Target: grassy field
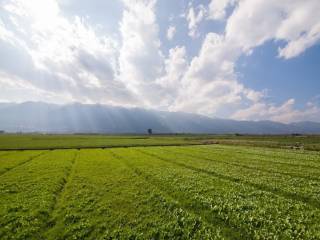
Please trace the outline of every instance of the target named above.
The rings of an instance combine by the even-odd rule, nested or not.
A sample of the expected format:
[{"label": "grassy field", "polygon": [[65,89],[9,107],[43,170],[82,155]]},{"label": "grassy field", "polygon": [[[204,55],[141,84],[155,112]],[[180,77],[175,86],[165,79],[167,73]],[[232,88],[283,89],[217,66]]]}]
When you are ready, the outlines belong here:
[{"label": "grassy field", "polygon": [[320,135],[300,135],[296,136],[288,135],[206,135],[208,136],[192,137],[188,138],[193,141],[199,140],[203,142],[203,138],[206,138],[208,143],[212,142],[217,144],[238,145],[248,146],[269,147],[275,148],[294,149],[304,149],[309,150],[320,151]]},{"label": "grassy field", "polygon": [[175,136],[163,135],[156,135],[152,136],[146,135],[76,135],[61,135],[53,134],[55,135],[45,134],[44,135],[38,134],[4,134],[0,136],[0,150],[21,149],[54,149],[58,148],[62,149],[75,148],[84,148],[117,147],[121,146],[125,147],[134,146],[147,146],[170,145],[184,145],[197,144],[201,143],[201,140],[188,138],[187,135],[179,135]]},{"label": "grassy field", "polygon": [[[125,148],[48,150],[0,151],[0,239],[320,239],[320,152],[298,149],[268,148],[214,144],[212,145],[140,147]],[[118,140],[122,137],[85,136],[82,140],[74,136],[65,139],[61,136],[40,136],[51,140],[41,141],[30,135],[15,143],[12,139],[19,139],[14,135],[6,142],[0,141],[1,148],[31,146],[39,141],[37,147],[60,146],[93,146],[106,143],[101,139],[109,139],[108,144],[117,146],[140,143],[139,139],[147,140],[138,136],[122,136],[124,143]],[[169,141],[181,143],[185,142],[195,144],[205,141],[213,141],[211,136],[186,136],[172,137],[151,137],[149,141],[167,145]],[[291,139],[277,145],[281,147],[289,146]],[[57,143],[50,138],[61,138]],[[119,142],[113,143],[110,138],[115,138]],[[219,141],[219,137],[215,136],[215,141]],[[34,139],[30,143],[25,139]]]},{"label": "grassy field", "polygon": [[252,146],[291,149],[303,149],[320,151],[320,135],[304,135],[300,136],[282,135],[197,135],[186,134],[170,135],[81,135],[77,134],[73,135],[41,134],[2,134],[0,137],[0,150],[29,149],[37,150],[46,149],[58,149],[81,148],[123,147],[137,146],[182,145],[215,144]]}]

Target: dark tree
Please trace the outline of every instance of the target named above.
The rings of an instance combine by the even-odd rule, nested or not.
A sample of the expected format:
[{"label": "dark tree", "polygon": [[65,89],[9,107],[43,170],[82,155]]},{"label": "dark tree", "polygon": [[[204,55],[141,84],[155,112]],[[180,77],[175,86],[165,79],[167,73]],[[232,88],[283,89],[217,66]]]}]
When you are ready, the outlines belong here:
[{"label": "dark tree", "polygon": [[152,129],[148,129],[148,134],[152,135],[150,134],[152,134]]}]

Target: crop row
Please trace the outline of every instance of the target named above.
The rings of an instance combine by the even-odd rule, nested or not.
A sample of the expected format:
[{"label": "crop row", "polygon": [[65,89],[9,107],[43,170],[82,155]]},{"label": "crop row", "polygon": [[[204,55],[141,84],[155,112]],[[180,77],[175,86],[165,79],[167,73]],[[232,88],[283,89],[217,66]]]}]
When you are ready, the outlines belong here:
[{"label": "crop row", "polygon": [[279,150],[247,149],[242,147],[206,146],[194,146],[192,147],[152,147],[79,150],[32,151],[16,152],[0,155],[0,239],[173,239],[320,239],[320,234],[320,208],[318,156],[312,153],[303,155],[283,154]]},{"label": "crop row", "polygon": [[32,160],[34,158],[46,152],[44,151],[20,151],[18,152],[10,152],[1,156],[0,157],[0,175],[1,175],[14,168],[20,165]]},{"label": "crop row", "polygon": [[[320,191],[319,193],[320,185],[320,180],[307,180],[304,178],[290,176],[275,172],[269,171],[263,171],[253,168],[243,167],[239,164],[229,164],[230,162],[226,160],[224,161],[219,161],[219,156],[217,160],[205,158],[196,154],[192,156],[179,152],[175,152],[170,149],[159,148],[155,148],[151,150],[147,149],[143,150],[143,151],[152,155],[156,154],[160,155],[162,159],[166,159],[176,164],[191,168],[194,168],[199,171],[204,171],[210,175],[214,175],[227,180],[236,182],[240,181],[256,188],[271,192],[278,195],[303,202],[320,208]],[[195,151],[192,148],[191,151]]]},{"label": "crop row", "polygon": [[142,179],[123,162],[113,155],[111,151],[107,150],[81,150],[79,156],[76,161],[67,183],[55,210],[52,215],[51,227],[44,236],[48,239],[82,239],[86,238],[95,239],[153,239],[164,238],[168,239],[187,238],[215,238],[219,239],[223,231],[219,228],[208,225],[196,216],[194,216],[180,208],[178,203],[162,195],[158,190]]},{"label": "crop row", "polygon": [[[185,206],[193,208],[197,211],[201,210],[203,212],[202,216],[221,219],[228,226],[236,229],[244,235],[241,237],[261,239],[272,239],[280,236],[284,238],[314,238],[319,237],[319,227],[316,219],[320,218],[320,211],[313,206],[305,203],[266,191],[247,184],[238,179],[232,177],[228,178],[224,178],[219,175],[212,174],[207,170],[192,166],[185,165],[185,159],[178,156],[175,158],[167,152],[159,152],[155,149],[141,150],[143,151],[131,150],[111,150],[125,158],[129,158],[133,162],[132,166],[136,168],[147,177],[148,181],[154,181],[155,185],[159,186],[163,185],[161,188],[176,195],[180,202],[185,202]],[[153,152],[149,156],[145,151]],[[192,163],[196,166],[196,162],[195,158]],[[242,173],[238,172],[239,177]]]},{"label": "crop row", "polygon": [[254,147],[235,146],[211,145],[205,146],[199,146],[199,148],[208,150],[214,153],[222,152],[225,154],[232,154],[243,155],[247,157],[267,157],[270,162],[279,163],[284,163],[302,165],[315,164],[311,166],[320,166],[320,156],[319,152],[313,151],[291,150],[271,148],[263,148],[259,147],[253,148]]},{"label": "crop row", "polygon": [[[75,156],[75,150],[70,151],[54,151],[43,154],[30,160],[30,156],[34,156],[34,153],[25,155],[24,164],[20,164],[13,169],[8,171],[0,177],[0,239],[41,239],[42,230],[47,227],[47,220],[55,204],[57,196],[61,190],[65,181],[64,179],[70,168]],[[1,160],[2,163],[8,160]],[[16,161],[14,158],[12,161]]]}]

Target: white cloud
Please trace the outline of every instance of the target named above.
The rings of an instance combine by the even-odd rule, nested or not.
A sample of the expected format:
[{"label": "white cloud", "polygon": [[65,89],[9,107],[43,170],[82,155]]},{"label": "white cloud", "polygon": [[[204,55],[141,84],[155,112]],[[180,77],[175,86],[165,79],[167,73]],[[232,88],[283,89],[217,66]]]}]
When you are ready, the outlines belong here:
[{"label": "white cloud", "polygon": [[279,49],[279,56],[285,58],[289,58],[297,56],[309,47],[319,41],[320,37],[320,19],[318,16],[320,9],[320,2],[317,0],[308,0],[304,1],[298,0],[269,1],[257,0],[240,0],[237,6],[227,21],[226,32],[226,37],[232,44],[237,45],[246,52],[270,40],[281,40],[287,43],[283,49]]},{"label": "white cloud", "polygon": [[55,0],[35,0],[25,1],[17,0],[13,0],[4,5],[4,9],[16,15],[24,17],[28,19],[32,19],[34,23],[34,28],[39,26],[44,27],[49,24],[50,26],[55,25],[56,21],[55,22],[56,18],[59,14],[60,10],[58,5]]},{"label": "white cloud", "polygon": [[164,100],[162,104],[167,106],[167,108],[172,105],[179,93],[179,89],[182,83],[182,78],[188,68],[187,54],[184,46],[177,46],[177,47],[170,49],[168,58],[165,61],[165,74],[161,78],[157,79],[157,84],[161,85],[161,88],[165,89],[165,93],[166,94],[162,95]]},{"label": "white cloud", "polygon": [[[23,77],[40,90],[49,91],[55,93],[62,90],[69,93],[75,101],[98,102],[112,104],[124,104],[133,103],[136,101],[131,93],[126,89],[125,85],[116,79],[118,64],[117,53],[118,55],[118,44],[115,39],[105,35],[98,35],[95,27],[87,24],[85,19],[74,16],[67,18],[63,16],[57,1],[49,0],[32,0],[28,1],[15,0],[4,3],[3,8],[10,17],[6,19],[7,23],[11,24],[12,30],[10,35],[6,34],[5,41],[10,43],[15,46],[15,50],[29,57],[33,61],[29,65],[28,74]],[[15,78],[15,72],[11,72],[12,78]]]},{"label": "white cloud", "polygon": [[302,35],[296,39],[289,42],[285,47],[281,49],[280,47],[279,51],[279,56],[286,59],[292,58],[297,56],[304,52],[307,49],[317,43],[320,39],[320,22],[316,25],[311,28],[310,31]]},{"label": "white cloud", "polygon": [[195,38],[199,36],[199,34],[197,31],[198,26],[201,21],[204,20],[206,12],[206,11],[203,5],[199,5],[196,9],[192,6],[190,7],[186,16],[186,18],[188,22],[189,33],[188,33],[190,37]]},{"label": "white cloud", "polygon": [[266,95],[266,91],[255,91],[251,89],[246,89],[244,92],[245,95],[247,99],[254,103],[256,103],[263,99]]},{"label": "white cloud", "polygon": [[26,100],[26,98],[30,101],[38,101],[40,100],[46,102],[51,102],[62,103],[74,101],[73,97],[67,92],[55,92],[44,90],[40,88],[36,87],[28,81],[19,77],[8,74],[0,70],[0,77],[1,95],[0,102],[22,102]]},{"label": "white cloud", "polygon": [[125,7],[120,25],[120,30],[122,38],[122,45],[119,56],[120,72],[119,77],[124,84],[133,92],[138,96],[141,96],[141,104],[148,105],[150,101],[156,101],[156,97],[151,95],[157,90],[151,88],[155,81],[163,72],[163,66],[164,58],[162,53],[160,50],[160,41],[158,35],[158,26],[156,22],[155,7],[155,1],[137,0],[133,1],[124,1]]},{"label": "white cloud", "polygon": [[13,38],[13,34],[9,31],[6,29],[4,24],[1,20],[0,18],[0,39],[4,41],[10,41],[12,44],[11,39]]},{"label": "white cloud", "polygon": [[169,26],[169,27],[167,31],[167,38],[168,40],[172,40],[176,33],[176,28],[173,26]]},{"label": "white cloud", "polygon": [[210,4],[209,5],[208,15],[208,19],[218,20],[222,20],[225,19],[226,15],[226,10],[229,6],[233,6],[238,0],[211,0]]},{"label": "white cloud", "polygon": [[[177,99],[171,109],[202,113],[207,115],[219,112],[224,108],[240,109],[245,105],[249,105],[248,110],[241,110],[231,116],[238,118],[246,117],[244,113],[258,110],[265,111],[271,111],[270,115],[261,113],[263,117],[255,116],[258,120],[264,118],[286,122],[298,115],[303,116],[299,111],[295,112],[292,100],[288,100],[279,107],[266,103],[264,99],[265,93],[246,88],[240,83],[235,72],[235,64],[241,55],[252,53],[252,50],[270,40],[283,40],[286,44],[284,48],[279,50],[279,56],[286,58],[297,56],[318,41],[319,25],[320,19],[316,16],[320,5],[319,1],[310,0],[301,2],[297,0],[289,1],[237,0],[218,1],[212,0],[209,6],[207,18],[219,20],[226,18],[226,9],[231,6],[235,7],[226,21],[225,33],[220,35],[213,33],[208,33],[202,45],[199,55],[192,59],[190,66],[182,80],[182,89]],[[203,20],[203,14],[198,18],[191,6],[188,14],[189,26],[193,33],[197,32],[198,23]]]},{"label": "white cloud", "polygon": [[198,112],[207,115],[211,115],[218,111],[220,108],[225,107],[229,104],[235,104],[241,100],[244,87],[237,82],[235,73],[234,72],[234,65],[235,55],[233,50],[228,48],[224,36],[212,33],[208,33],[202,45],[199,55],[193,58],[190,65],[182,79],[178,97],[175,102],[171,107],[172,110],[177,110],[191,112]]},{"label": "white cloud", "polygon": [[308,103],[303,110],[299,110],[295,109],[294,105],[296,100],[290,99],[278,107],[273,104],[269,104],[262,102],[258,102],[245,109],[240,110],[234,113],[232,117],[236,119],[243,120],[269,120],[281,122],[286,123],[294,122],[305,121],[306,119],[315,121],[319,121],[320,117],[320,107],[313,103]]}]

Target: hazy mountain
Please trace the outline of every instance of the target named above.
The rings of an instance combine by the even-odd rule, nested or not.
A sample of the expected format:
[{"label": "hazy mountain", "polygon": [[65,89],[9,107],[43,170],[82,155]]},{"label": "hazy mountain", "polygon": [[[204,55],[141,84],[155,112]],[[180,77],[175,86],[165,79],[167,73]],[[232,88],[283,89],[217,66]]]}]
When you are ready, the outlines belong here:
[{"label": "hazy mountain", "polygon": [[0,130],[4,130],[10,132],[35,132],[86,133],[146,133],[148,128],[152,128],[155,133],[234,133],[267,134],[302,133],[320,133],[320,123],[312,122],[302,122],[289,124],[285,124],[269,121],[239,121],[223,119],[215,119],[199,115],[180,112],[172,112],[145,110],[138,108],[130,108],[116,107],[101,105],[87,105],[81,104],[59,105],[36,102],[27,102],[22,104],[8,103],[0,103]]}]

